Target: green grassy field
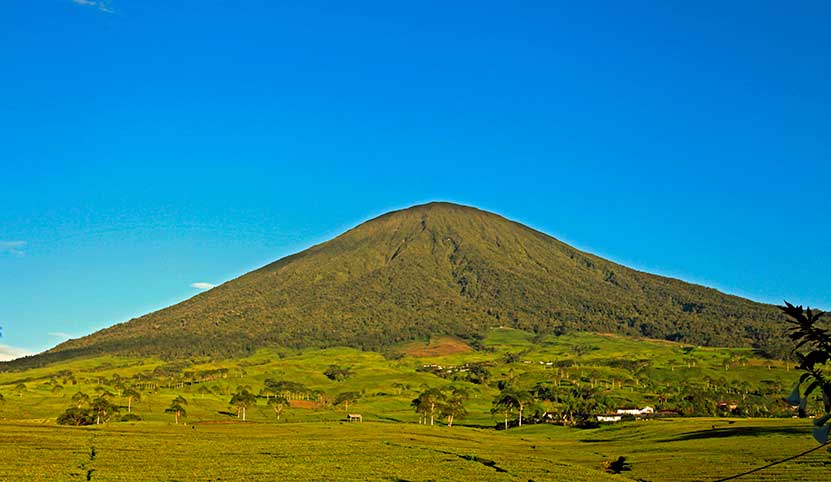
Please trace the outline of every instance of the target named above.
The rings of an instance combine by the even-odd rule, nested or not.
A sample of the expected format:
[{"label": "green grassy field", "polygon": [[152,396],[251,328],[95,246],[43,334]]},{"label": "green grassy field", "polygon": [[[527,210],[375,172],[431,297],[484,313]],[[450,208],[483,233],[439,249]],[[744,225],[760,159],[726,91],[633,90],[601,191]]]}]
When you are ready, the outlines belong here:
[{"label": "green grassy field", "polygon": [[[0,373],[0,442],[6,455],[0,463],[0,480],[85,480],[90,469],[91,480],[542,480],[613,480],[600,469],[603,462],[623,456],[633,465],[622,477],[646,480],[715,480],[815,447],[808,421],[791,419],[788,411],[778,413],[783,418],[709,417],[646,420],[582,429],[544,424],[496,431],[500,416],[490,412],[497,381],[506,380],[525,390],[542,381],[565,387],[592,385],[619,406],[671,406],[676,388],[683,386],[755,408],[780,406],[798,376],[783,363],[755,358],[749,350],[699,347],[611,335],[581,333],[544,337],[509,329],[493,329],[475,350],[458,339],[444,338],[401,346],[394,356],[343,348],[304,351],[262,350],[249,358],[214,361],[194,359],[184,364],[150,359],[103,357],[75,360],[23,371]],[[65,427],[54,423],[76,392],[111,391],[117,404],[127,405],[120,393],[124,386],[139,387],[142,397],[131,406],[142,422],[119,422],[117,417],[98,427]],[[248,411],[248,422],[242,424],[228,401],[238,386],[248,386],[256,393],[268,379],[296,381],[317,392],[313,400],[286,409],[279,422],[262,397]],[[409,402],[426,387],[440,387],[452,383],[468,388],[467,416],[451,427],[419,425]],[[831,454],[821,451],[755,475],[748,480],[827,480],[831,464]],[[476,362],[488,362],[489,382],[471,384],[460,371],[449,375],[446,370]],[[363,414],[364,424],[343,424],[347,408],[331,404],[336,394],[355,391],[361,396],[347,411]],[[186,423],[179,426],[165,409],[179,394],[188,400]],[[342,381],[332,381],[322,373],[332,364],[350,367],[354,375]],[[424,371],[424,365],[441,365],[443,372]],[[550,402],[539,402],[539,410],[550,409]],[[223,368],[221,375],[204,375]]]},{"label": "green grassy field", "polygon": [[[301,423],[271,424],[251,423],[171,425],[158,423],[112,424],[100,427],[59,427],[52,424],[24,423],[0,423],[0,444],[5,455],[2,465],[3,480],[85,480],[91,469],[91,480],[413,480],[598,481],[627,478],[647,480],[715,480],[815,446],[803,422],[783,420],[680,419],[625,423],[593,430],[577,430],[551,426],[532,426],[502,432],[461,427],[451,428],[389,423]],[[747,480],[827,480],[831,457],[822,450],[757,474]],[[618,477],[601,472],[601,463],[625,455],[632,468]]]}]

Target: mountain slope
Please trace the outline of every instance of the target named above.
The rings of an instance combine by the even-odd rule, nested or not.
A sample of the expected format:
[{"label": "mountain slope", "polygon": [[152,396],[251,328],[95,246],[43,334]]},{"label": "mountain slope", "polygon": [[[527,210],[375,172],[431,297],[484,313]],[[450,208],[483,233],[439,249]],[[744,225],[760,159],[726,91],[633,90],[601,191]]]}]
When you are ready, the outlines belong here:
[{"label": "mountain slope", "polygon": [[779,329],[781,317],[775,308],[672,279],[639,272],[577,250],[549,236],[491,213],[449,203],[431,203],[385,214],[328,241],[254,271],[176,305],[59,345],[31,361],[46,361],[100,353],[155,355],[171,358],[195,355],[233,355],[247,353],[261,346],[312,347],[340,345],[377,349],[402,341],[442,334],[474,337],[489,327],[503,325],[540,332],[570,329],[609,332],[678,340],[704,345],[747,346],[766,342]]}]

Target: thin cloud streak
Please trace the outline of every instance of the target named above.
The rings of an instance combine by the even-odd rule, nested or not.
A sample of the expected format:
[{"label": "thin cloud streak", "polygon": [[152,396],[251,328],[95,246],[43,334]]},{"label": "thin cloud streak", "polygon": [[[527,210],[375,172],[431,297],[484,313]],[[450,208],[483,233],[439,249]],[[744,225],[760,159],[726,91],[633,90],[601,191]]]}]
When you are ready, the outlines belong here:
[{"label": "thin cloud streak", "polygon": [[28,350],[20,348],[10,346],[6,345],[0,345],[0,361],[8,361],[25,356],[29,355],[33,355],[34,353]]},{"label": "thin cloud streak", "polygon": [[71,339],[76,337],[72,335],[64,332],[49,332],[48,335],[66,340]]},{"label": "thin cloud streak", "polygon": [[111,6],[111,1],[107,0],[69,0],[73,3],[80,5],[94,8],[102,12],[107,13],[115,13],[115,10]]},{"label": "thin cloud streak", "polygon": [[210,283],[204,282],[196,282],[189,285],[193,288],[199,289],[202,290],[208,290],[214,288],[216,285]]},{"label": "thin cloud streak", "polygon": [[24,256],[26,252],[22,249],[28,244],[24,241],[0,241],[0,253],[4,253],[11,254],[17,256]]}]

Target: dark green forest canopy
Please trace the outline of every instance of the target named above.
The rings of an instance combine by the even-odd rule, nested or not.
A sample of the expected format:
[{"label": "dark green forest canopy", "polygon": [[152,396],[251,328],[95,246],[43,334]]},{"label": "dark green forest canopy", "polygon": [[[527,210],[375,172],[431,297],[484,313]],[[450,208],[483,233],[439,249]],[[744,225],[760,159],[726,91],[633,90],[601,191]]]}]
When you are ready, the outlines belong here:
[{"label": "dark green forest canopy", "polygon": [[774,357],[785,353],[782,316],[777,308],[673,279],[640,272],[575,249],[543,233],[491,213],[450,203],[432,203],[392,212],[366,222],[332,240],[287,257],[175,305],[62,344],[44,353],[5,365],[7,370],[92,354],[154,355],[170,359],[194,356],[241,356],[264,346],[296,348],[346,346],[378,351],[405,341],[447,334],[473,339],[495,326],[507,326],[543,334],[573,330],[617,333],[711,346],[754,347]]}]

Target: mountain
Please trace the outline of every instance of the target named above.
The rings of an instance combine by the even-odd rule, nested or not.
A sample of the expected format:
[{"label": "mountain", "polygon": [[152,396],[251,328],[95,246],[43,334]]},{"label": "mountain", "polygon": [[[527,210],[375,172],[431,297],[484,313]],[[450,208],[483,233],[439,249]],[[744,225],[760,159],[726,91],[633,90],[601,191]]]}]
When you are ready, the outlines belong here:
[{"label": "mountain", "polygon": [[508,326],[545,334],[572,330],[609,332],[714,346],[760,346],[776,338],[782,319],[776,308],[670,278],[640,272],[578,250],[547,235],[492,213],[450,203],[431,203],[389,213],[366,222],[329,241],[277,261],[178,304],[62,344],[25,362],[31,364],[102,353],[158,356],[169,358],[206,355],[219,356],[242,355],[264,346],[300,348],[342,345],[379,350],[400,342],[440,335],[456,335],[472,341],[493,326]]}]

